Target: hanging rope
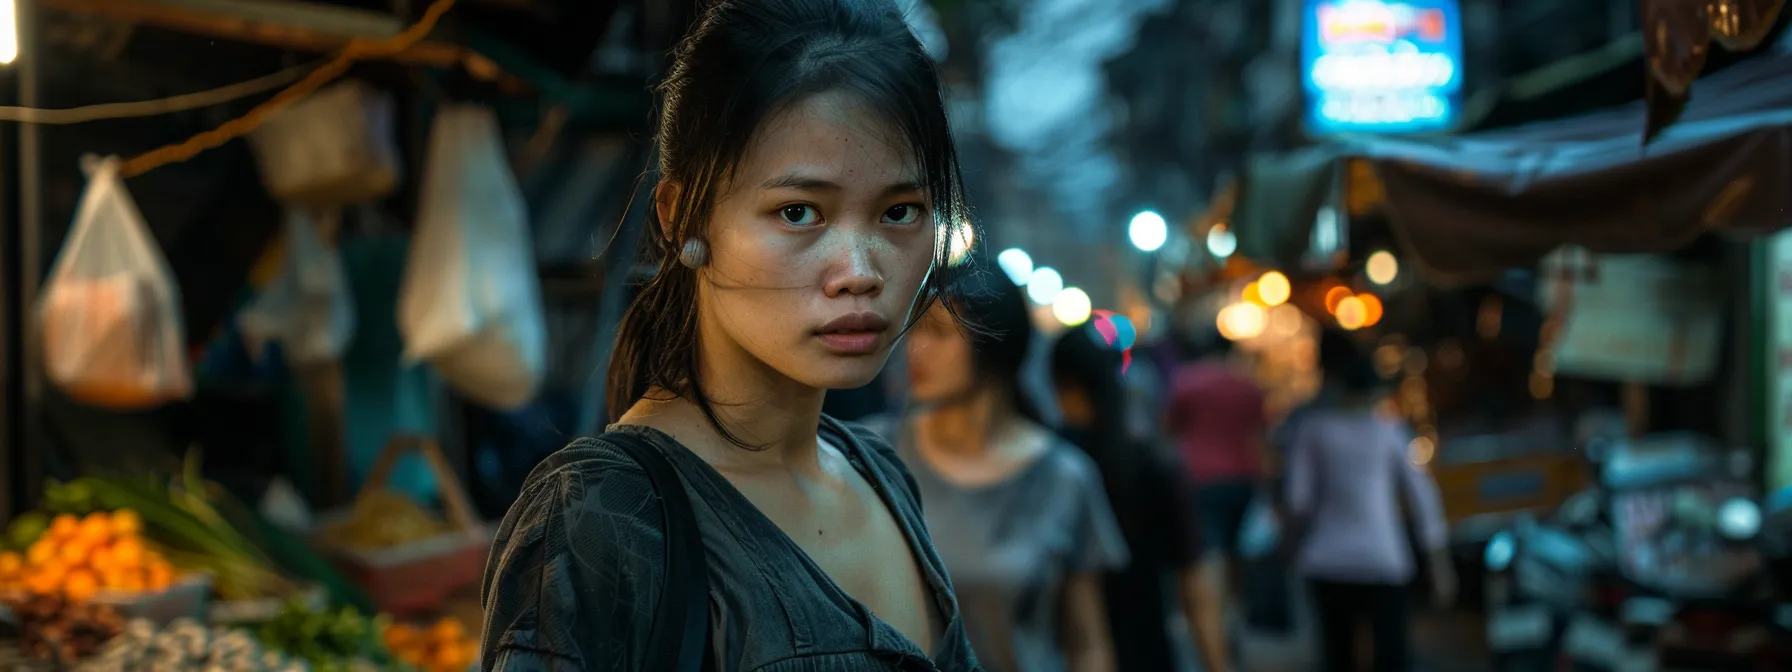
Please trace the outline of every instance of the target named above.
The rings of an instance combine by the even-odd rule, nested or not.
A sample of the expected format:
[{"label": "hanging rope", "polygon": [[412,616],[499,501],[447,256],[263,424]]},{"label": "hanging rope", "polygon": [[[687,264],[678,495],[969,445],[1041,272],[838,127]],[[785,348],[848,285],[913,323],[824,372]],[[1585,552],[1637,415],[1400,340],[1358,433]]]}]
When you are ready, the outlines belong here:
[{"label": "hanging rope", "polygon": [[126,160],[120,169],[124,177],[132,177],[169,164],[187,161],[199,154],[254,131],[276,113],[343,75],[355,61],[388,57],[415,45],[431,32],[444,14],[452,8],[457,0],[435,0],[417,22],[401,33],[390,38],[376,41],[357,39],[351,41],[331,59],[289,87],[244,114],[211,130],[200,133],[181,143],[166,146]]}]

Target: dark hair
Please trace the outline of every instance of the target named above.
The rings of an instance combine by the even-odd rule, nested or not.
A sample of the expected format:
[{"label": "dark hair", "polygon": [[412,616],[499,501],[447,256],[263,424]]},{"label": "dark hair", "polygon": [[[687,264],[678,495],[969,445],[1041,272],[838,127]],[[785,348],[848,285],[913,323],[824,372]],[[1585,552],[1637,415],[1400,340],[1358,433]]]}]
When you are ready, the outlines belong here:
[{"label": "dark hair", "polygon": [[[811,96],[833,90],[851,93],[882,114],[911,144],[937,227],[956,222],[969,226],[938,70],[891,0],[721,0],[706,10],[674,52],[674,62],[658,90],[661,97],[656,137],[659,179],[677,185],[674,221],[662,222],[650,203],[643,240],[649,262],[657,261],[657,271],[627,310],[620,325],[606,383],[608,416],[614,421],[656,387],[693,400],[723,436],[742,446],[720,421],[697,376],[696,272],[678,263],[677,252],[689,238],[703,238],[715,201],[758,130],[769,118]],[[943,233],[936,238],[933,268],[923,289],[926,302],[944,294],[954,272],[945,262],[948,240]]]},{"label": "dark hair", "polygon": [[1059,389],[1072,388],[1082,391],[1093,408],[1091,425],[1064,433],[1080,447],[1096,466],[1125,537],[1137,553],[1174,543],[1139,527],[1137,512],[1142,502],[1138,485],[1150,469],[1174,469],[1175,463],[1146,440],[1128,431],[1127,412],[1132,402],[1125,383],[1122,352],[1111,344],[1089,323],[1062,333],[1052,348],[1050,363],[1054,383]]},{"label": "dark hair", "polygon": [[1372,361],[1350,337],[1338,331],[1328,329],[1321,332],[1319,340],[1319,366],[1325,377],[1328,385],[1336,385],[1338,389],[1353,394],[1374,392],[1382,387],[1382,381],[1376,372]]},{"label": "dark hair", "polygon": [[1127,437],[1125,418],[1127,399],[1124,376],[1120,370],[1120,351],[1109,344],[1091,324],[1083,324],[1060,335],[1052,346],[1052,380],[1058,388],[1073,387],[1087,396],[1096,415],[1088,428],[1091,439],[1105,446],[1081,446],[1090,453],[1104,452]]},{"label": "dark hair", "polygon": [[965,269],[951,284],[946,304],[960,316],[960,331],[972,346],[972,364],[978,384],[995,385],[1005,393],[1020,415],[1036,423],[1045,424],[1033,398],[1024,391],[1021,377],[1035,334],[1030,309],[1023,291],[1004,272],[988,270],[981,264],[966,264]]}]

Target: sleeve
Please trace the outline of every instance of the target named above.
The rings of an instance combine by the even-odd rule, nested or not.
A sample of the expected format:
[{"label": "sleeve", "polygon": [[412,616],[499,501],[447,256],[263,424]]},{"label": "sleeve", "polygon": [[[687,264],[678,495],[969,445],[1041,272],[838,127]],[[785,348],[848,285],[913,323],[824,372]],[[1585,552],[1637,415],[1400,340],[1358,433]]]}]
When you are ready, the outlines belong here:
[{"label": "sleeve", "polygon": [[1316,504],[1318,481],[1320,477],[1317,450],[1313,444],[1317,437],[1309,427],[1299,426],[1294,429],[1286,451],[1286,476],[1284,497],[1289,513],[1298,518],[1308,515]]},{"label": "sleeve", "polygon": [[1125,567],[1130,560],[1129,551],[1120,530],[1114,513],[1095,466],[1077,449],[1068,449],[1078,458],[1076,474],[1077,486],[1073,491],[1079,494],[1075,513],[1074,542],[1070,568],[1072,572],[1094,572],[1118,570]]},{"label": "sleeve", "polygon": [[1393,459],[1400,483],[1400,487],[1408,507],[1408,518],[1415,531],[1418,542],[1429,552],[1445,548],[1448,543],[1448,525],[1443,508],[1439,491],[1431,477],[1411,461],[1408,448],[1410,440],[1407,432],[1396,427],[1391,427]]},{"label": "sleeve", "polygon": [[490,672],[517,672],[591,670],[638,671],[646,664],[651,628],[662,583],[663,521],[645,474],[633,465],[597,468],[565,467],[529,483],[498,529],[482,592],[485,612],[481,669]]}]

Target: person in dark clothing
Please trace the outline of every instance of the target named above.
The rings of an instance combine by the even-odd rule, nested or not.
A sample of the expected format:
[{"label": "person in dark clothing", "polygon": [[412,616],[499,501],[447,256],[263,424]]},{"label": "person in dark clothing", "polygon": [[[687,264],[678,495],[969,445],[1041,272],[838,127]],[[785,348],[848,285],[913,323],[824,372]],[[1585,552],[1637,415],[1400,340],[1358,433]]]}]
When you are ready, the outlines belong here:
[{"label": "person in dark clothing", "polygon": [[[1206,671],[1227,672],[1229,668],[1221,604],[1200,571],[1202,524],[1192,504],[1185,473],[1175,456],[1136,438],[1128,430],[1121,352],[1091,324],[1062,333],[1054,345],[1049,361],[1064,420],[1063,434],[1088,453],[1099,470],[1123,537],[1133,554],[1126,568],[1104,576],[1104,593],[1119,671],[1140,672],[1170,671],[1178,667],[1166,624],[1174,595],[1178,595]],[[1173,580],[1176,590],[1166,589]]]},{"label": "person in dark clothing", "polygon": [[[717,672],[790,670],[974,672],[978,669],[951,581],[925,524],[916,481],[885,440],[822,414],[825,391],[861,387],[877,376],[904,329],[941,299],[953,300],[959,269],[948,262],[948,232],[968,222],[939,73],[893,0],[722,0],[711,3],[679,46],[662,84],[656,147],[658,177],[643,237],[656,271],[623,316],[607,376],[607,432],[574,442],[549,468],[536,468],[496,533],[483,585],[482,670],[508,672],[559,670],[678,672],[657,659],[670,647]],[[707,572],[707,607],[673,633],[655,629],[659,613],[683,614],[683,605],[662,602],[670,555]],[[666,520],[663,489],[680,487],[690,502],[680,522]],[[676,542],[694,526],[699,548]]]}]

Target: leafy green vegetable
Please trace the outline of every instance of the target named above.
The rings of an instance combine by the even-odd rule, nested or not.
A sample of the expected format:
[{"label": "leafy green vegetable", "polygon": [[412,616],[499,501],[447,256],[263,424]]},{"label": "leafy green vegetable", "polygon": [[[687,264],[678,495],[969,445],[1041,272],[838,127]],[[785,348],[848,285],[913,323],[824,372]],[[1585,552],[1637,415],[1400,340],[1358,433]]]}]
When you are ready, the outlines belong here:
[{"label": "leafy green vegetable", "polygon": [[385,624],[382,617],[370,619],[357,610],[347,607],[331,610],[313,610],[297,600],[288,603],[278,615],[258,628],[257,635],[263,644],[309,663],[312,670],[347,669],[348,660],[363,660],[378,664],[384,669],[401,669],[378,636]]}]

